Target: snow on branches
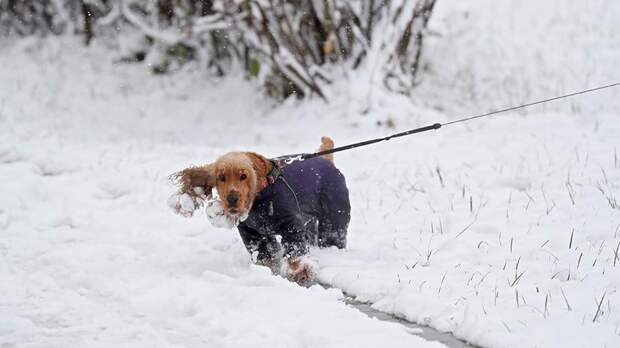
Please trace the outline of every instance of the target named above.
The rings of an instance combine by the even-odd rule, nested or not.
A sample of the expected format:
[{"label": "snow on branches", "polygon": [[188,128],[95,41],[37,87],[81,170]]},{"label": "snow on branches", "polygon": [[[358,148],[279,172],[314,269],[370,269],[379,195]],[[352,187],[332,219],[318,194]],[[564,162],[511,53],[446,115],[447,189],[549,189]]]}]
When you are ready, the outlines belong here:
[{"label": "snow on branches", "polygon": [[[436,0],[233,0],[0,0],[0,32],[27,35],[37,33],[59,33],[67,31],[84,35],[86,44],[100,32],[108,31],[118,35],[126,35],[125,27],[143,34],[148,44],[148,50],[159,50],[160,61],[155,65],[154,73],[166,73],[172,64],[194,59],[201,61],[221,77],[236,66],[243,68],[248,76],[257,78],[264,84],[266,93],[277,98],[285,98],[291,95],[300,97],[312,95],[327,99],[325,87],[338,77],[339,66],[355,70],[364,63],[379,68],[385,85],[392,90],[406,93],[415,85],[426,28]],[[135,52],[137,60],[141,60],[150,52]]]}]

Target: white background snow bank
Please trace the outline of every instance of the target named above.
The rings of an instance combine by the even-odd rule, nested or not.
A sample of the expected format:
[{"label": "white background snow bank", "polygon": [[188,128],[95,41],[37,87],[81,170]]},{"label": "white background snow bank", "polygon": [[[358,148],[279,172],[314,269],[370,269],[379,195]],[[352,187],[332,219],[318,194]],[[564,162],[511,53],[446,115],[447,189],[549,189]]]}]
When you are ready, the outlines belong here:
[{"label": "white background snow bank", "polygon": [[[165,176],[183,167],[212,160],[225,151],[248,149],[272,156],[316,149],[321,135],[330,134],[339,145],[395,131],[375,124],[392,120],[399,130],[445,121],[459,115],[555,95],[619,79],[620,5],[615,1],[565,2],[441,2],[431,27],[441,36],[428,41],[428,69],[412,103],[407,97],[386,94],[371,76],[372,64],[335,85],[332,103],[291,101],[276,107],[236,77],[217,82],[191,67],[174,76],[152,77],[146,67],[110,65],[113,58],[98,45],[85,51],[75,40],[3,42],[0,67],[0,342],[22,346],[287,346],[414,346],[423,342],[396,326],[373,321],[339,303],[337,291],[299,288],[252,264],[235,232],[212,229],[202,214],[188,221],[170,213],[165,202],[173,190]],[[321,279],[372,302],[376,307],[449,332],[478,344],[493,347],[612,347],[620,344],[619,266],[614,253],[620,241],[620,210],[612,207],[620,198],[620,99],[618,90],[530,109],[526,117],[517,115],[460,125],[335,156],[338,165],[346,175],[352,196],[353,212],[348,251],[315,251]],[[597,303],[604,295],[596,322]]]}]

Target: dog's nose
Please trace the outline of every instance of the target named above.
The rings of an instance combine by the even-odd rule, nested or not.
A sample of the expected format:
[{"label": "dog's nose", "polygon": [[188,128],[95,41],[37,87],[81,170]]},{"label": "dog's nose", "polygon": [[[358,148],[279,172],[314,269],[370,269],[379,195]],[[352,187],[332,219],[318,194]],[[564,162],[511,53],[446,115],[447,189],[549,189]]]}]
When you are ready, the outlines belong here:
[{"label": "dog's nose", "polygon": [[231,192],[227,197],[227,201],[230,207],[236,207],[239,200],[239,196],[238,193],[234,192]]}]

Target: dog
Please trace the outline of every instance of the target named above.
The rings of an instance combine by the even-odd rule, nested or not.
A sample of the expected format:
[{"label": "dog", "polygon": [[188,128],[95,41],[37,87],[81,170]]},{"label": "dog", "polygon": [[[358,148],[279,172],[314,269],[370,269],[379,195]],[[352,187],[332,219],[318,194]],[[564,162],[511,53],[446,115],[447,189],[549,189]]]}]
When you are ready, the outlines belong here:
[{"label": "dog", "polygon": [[[279,273],[300,284],[307,284],[313,280],[316,266],[306,256],[309,246],[345,248],[350,214],[349,193],[344,175],[335,167],[333,154],[300,161],[295,161],[282,167],[278,163],[254,152],[230,152],[218,158],[214,163],[186,168],[172,175],[173,182],[179,186],[178,198],[170,206],[181,215],[190,216],[207,202],[213,202],[212,191],[215,187],[220,200],[216,202],[221,206],[221,213],[231,226],[236,226],[243,242],[255,263],[268,267],[275,273]],[[322,137],[320,151],[331,149],[335,146],[332,138]]]}]

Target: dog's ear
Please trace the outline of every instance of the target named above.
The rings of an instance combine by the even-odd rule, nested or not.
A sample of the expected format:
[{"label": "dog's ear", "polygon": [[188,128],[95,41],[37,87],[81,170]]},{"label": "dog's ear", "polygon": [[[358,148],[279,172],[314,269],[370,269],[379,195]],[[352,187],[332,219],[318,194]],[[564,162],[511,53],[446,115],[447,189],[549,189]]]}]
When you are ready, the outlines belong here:
[{"label": "dog's ear", "polygon": [[168,199],[168,205],[175,212],[186,217],[191,217],[195,211],[204,205],[205,201],[210,198],[213,186],[215,186],[215,169],[213,164],[209,165],[190,167],[173,174],[169,177],[170,181],[177,186],[179,190]]},{"label": "dog's ear", "polygon": [[270,161],[263,156],[253,152],[246,152],[246,154],[252,163],[253,167],[256,172],[258,181],[267,177],[267,175],[271,172],[273,165]]},{"label": "dog's ear", "polygon": [[212,189],[215,185],[215,172],[214,163],[202,166],[195,166],[187,168],[171,175],[170,178],[173,183],[179,187],[179,193],[187,194],[194,198],[205,195],[210,197]]}]

